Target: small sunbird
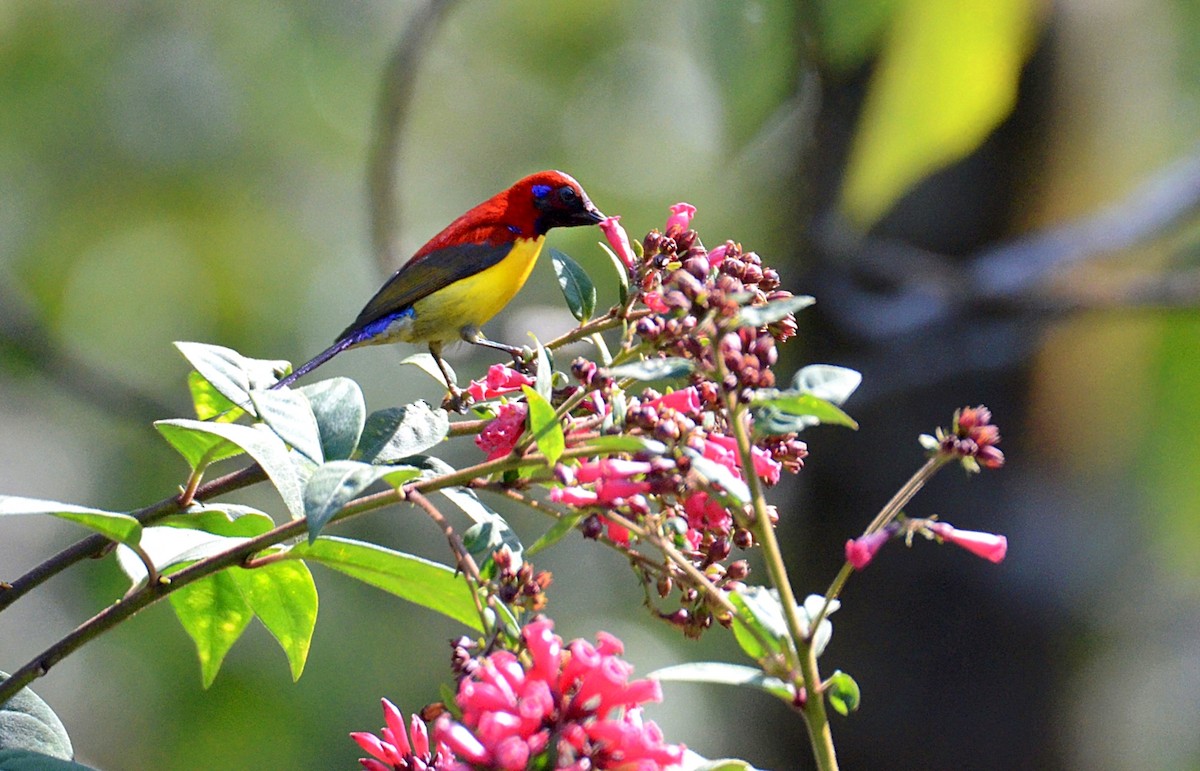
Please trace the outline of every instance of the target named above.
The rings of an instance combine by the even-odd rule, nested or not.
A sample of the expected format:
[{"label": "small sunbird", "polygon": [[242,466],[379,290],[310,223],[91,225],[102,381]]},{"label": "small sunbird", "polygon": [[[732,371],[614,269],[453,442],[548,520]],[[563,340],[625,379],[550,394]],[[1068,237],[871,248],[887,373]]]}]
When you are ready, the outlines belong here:
[{"label": "small sunbird", "polygon": [[273,390],[290,384],[343,351],[360,346],[399,342],[426,343],[444,376],[450,393],[449,403],[457,405],[460,395],[440,355],[443,344],[457,340],[498,349],[518,358],[521,349],[485,339],[480,328],[511,301],[529,277],[542,248],[547,233],[551,228],[595,225],[604,219],[577,181],[565,173],[549,170],[531,174],[465,213],[426,243],[384,283],[355,319],[329,347],[271,386]]}]

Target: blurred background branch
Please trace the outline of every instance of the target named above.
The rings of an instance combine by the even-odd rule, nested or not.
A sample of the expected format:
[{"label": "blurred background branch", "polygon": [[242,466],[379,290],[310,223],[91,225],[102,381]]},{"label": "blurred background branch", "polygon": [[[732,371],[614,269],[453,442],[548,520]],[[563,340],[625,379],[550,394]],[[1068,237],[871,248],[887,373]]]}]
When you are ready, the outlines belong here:
[{"label": "blurred background branch", "polygon": [[454,0],[429,0],[411,18],[386,61],[380,80],[380,89],[376,109],[376,118],[367,165],[371,238],[374,254],[384,275],[391,274],[406,257],[398,252],[401,210],[398,183],[401,172],[399,151],[424,53],[435,39],[440,25],[455,5]]}]

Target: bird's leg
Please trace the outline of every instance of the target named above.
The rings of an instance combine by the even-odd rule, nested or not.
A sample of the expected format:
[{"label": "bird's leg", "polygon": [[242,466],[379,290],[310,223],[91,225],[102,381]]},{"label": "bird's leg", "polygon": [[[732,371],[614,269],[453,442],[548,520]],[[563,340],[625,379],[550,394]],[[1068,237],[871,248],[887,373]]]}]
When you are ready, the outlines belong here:
[{"label": "bird's leg", "polygon": [[469,406],[471,399],[470,395],[458,388],[455,380],[441,354],[442,343],[438,342],[430,342],[428,348],[444,378],[448,392],[442,403],[442,407],[448,411],[456,411],[460,413],[465,413]]},{"label": "bird's leg", "polygon": [[477,327],[467,326],[460,331],[461,337],[465,342],[502,351],[509,354],[513,359],[518,371],[527,372],[531,357],[531,353],[528,348],[519,348],[487,339]]}]

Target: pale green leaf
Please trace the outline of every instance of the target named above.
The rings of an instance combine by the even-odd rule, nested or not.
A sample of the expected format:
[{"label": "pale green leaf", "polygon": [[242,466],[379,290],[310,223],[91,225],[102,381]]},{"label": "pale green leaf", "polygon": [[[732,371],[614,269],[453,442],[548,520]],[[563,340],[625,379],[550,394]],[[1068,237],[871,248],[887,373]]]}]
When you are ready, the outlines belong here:
[{"label": "pale green leaf", "polygon": [[0,495],[0,516],[37,514],[48,515],[76,523],[120,543],[137,544],[142,534],[142,527],[138,520],[129,514],[102,510],[65,503],[13,496]]},{"label": "pale green leaf", "polygon": [[540,452],[546,457],[548,465],[554,465],[565,450],[565,437],[561,423],[556,414],[554,407],[539,393],[529,386],[522,386],[528,407],[529,429]]},{"label": "pale green leaf", "polygon": [[229,571],[236,582],[250,608],[280,645],[288,659],[293,680],[298,680],[304,669],[316,622],[318,606],[318,593],[309,569],[302,561],[278,561],[249,570],[236,568]]},{"label": "pale green leaf", "polygon": [[470,587],[454,568],[408,554],[391,550],[372,544],[347,539],[322,536],[312,543],[301,543],[282,553],[289,557],[315,561],[409,601],[450,617],[480,632],[482,627]]},{"label": "pale green leaf", "polygon": [[229,571],[242,570],[236,567],[206,577],[180,588],[167,596],[181,624],[195,643],[200,664],[203,688],[207,689],[213,682],[227,653],[244,631],[254,615]]},{"label": "pale green leaf", "polygon": [[1022,66],[1031,51],[1041,4],[1033,0],[905,0],[896,10],[878,65],[875,69],[847,165],[842,193],[842,208],[860,229],[866,229],[879,219],[908,188],[932,172],[962,158],[974,150],[1009,113],[1014,105]]}]

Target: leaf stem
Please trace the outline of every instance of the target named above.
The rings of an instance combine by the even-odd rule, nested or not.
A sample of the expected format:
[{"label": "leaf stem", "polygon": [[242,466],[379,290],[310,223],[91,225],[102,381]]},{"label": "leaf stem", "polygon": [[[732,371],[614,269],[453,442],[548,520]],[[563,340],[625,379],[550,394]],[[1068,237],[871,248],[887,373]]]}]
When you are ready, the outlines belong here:
[{"label": "leaf stem", "polygon": [[[953,458],[948,455],[938,454],[930,457],[889,500],[863,532],[863,536],[869,535],[885,527],[893,521],[903,508],[942,467]],[[811,627],[813,635],[820,623],[828,614],[830,605],[839,595],[853,571],[853,566],[847,561],[835,577],[826,592],[823,606],[814,619]]]}]

